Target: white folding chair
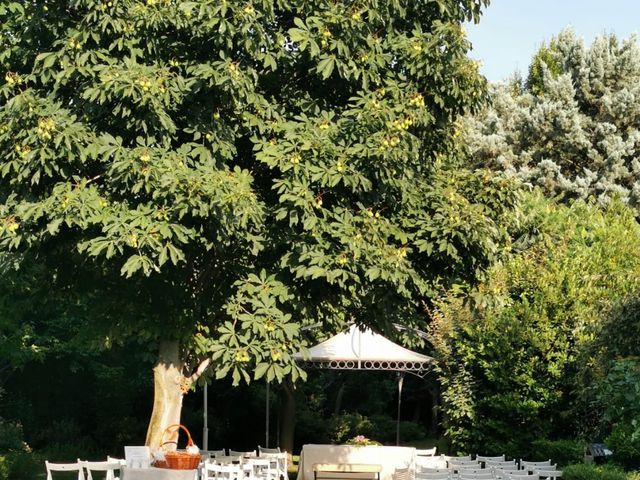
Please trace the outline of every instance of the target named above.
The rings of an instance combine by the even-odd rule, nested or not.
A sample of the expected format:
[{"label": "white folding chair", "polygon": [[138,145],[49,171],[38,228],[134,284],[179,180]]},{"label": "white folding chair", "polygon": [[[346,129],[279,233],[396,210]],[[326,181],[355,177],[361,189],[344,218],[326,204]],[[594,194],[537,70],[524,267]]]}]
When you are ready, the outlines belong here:
[{"label": "white folding chair", "polygon": [[257,454],[256,450],[250,451],[241,451],[229,450],[229,456],[238,456],[246,458],[247,457],[255,457],[258,455]]},{"label": "white folding chair", "polygon": [[426,449],[416,449],[416,456],[421,457],[419,456],[423,456],[432,457],[436,455],[437,446],[432,448]]},{"label": "white folding chair", "polygon": [[47,473],[46,480],[53,480],[52,472],[77,472],[77,480],[85,480],[83,468],[81,462],[69,463],[52,463],[48,461],[45,461],[46,473]]},{"label": "white folding chair", "polygon": [[266,458],[270,460],[272,464],[272,469],[275,468],[276,478],[286,480],[288,477],[288,453],[286,452],[274,453],[262,452],[260,456]]},{"label": "white folding chair", "polygon": [[533,473],[534,476],[538,475],[538,478],[542,479],[555,480],[560,477],[562,476],[562,471],[554,469],[536,469]]},{"label": "white folding chair", "polygon": [[244,472],[241,466],[233,464],[223,465],[217,464],[210,461],[204,461],[202,468],[202,480],[244,480]]},{"label": "white folding chair", "polygon": [[114,461],[102,461],[98,462],[88,461],[84,461],[78,460],[78,461],[86,471],[87,475],[87,480],[93,480],[92,472],[104,472],[104,480],[119,480],[119,475],[115,475],[117,470],[118,474],[122,466],[120,462]]},{"label": "white folding chair", "polygon": [[520,469],[525,470],[532,472],[535,468],[539,467],[550,466],[552,465],[550,459],[545,461],[528,461],[521,459],[519,465],[520,465]]},{"label": "white folding chair", "polygon": [[151,454],[150,447],[146,446],[125,446],[124,448],[126,465],[129,468],[149,468],[151,463]]},{"label": "white folding chair", "polygon": [[243,465],[249,466],[245,469],[251,479],[264,480],[278,480],[277,464],[271,461],[271,459],[264,457],[266,458],[249,458],[244,460]]},{"label": "white folding chair", "polygon": [[281,452],[279,447],[273,448],[266,448],[259,446],[258,447],[258,451],[260,456],[262,456],[263,453],[281,453]]},{"label": "white folding chair", "polygon": [[108,456],[107,457],[107,462],[117,462],[121,464],[122,466],[126,466],[126,460],[124,459]]}]

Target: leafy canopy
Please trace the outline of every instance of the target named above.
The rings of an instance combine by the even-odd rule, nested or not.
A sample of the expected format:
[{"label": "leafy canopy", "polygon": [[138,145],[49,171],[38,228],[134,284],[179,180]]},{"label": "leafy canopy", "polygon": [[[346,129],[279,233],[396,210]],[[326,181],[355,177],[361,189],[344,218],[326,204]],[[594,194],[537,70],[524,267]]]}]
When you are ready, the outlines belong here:
[{"label": "leafy canopy", "polygon": [[392,322],[415,324],[424,320],[420,305],[444,284],[473,281],[501,252],[503,221],[514,199],[509,182],[459,168],[453,120],[482,101],[485,83],[465,53],[469,47],[460,23],[478,18],[484,0],[324,2],[278,1],[72,0],[68,2],[3,2],[0,6],[0,192],[0,247],[13,255],[46,263],[43,279],[55,288],[71,288],[91,301],[91,312],[76,318],[81,324],[100,325],[98,333],[112,341],[129,334],[153,341],[170,337],[182,341],[187,368],[212,352],[220,377],[230,373],[235,381],[266,375],[270,379],[303,374],[290,357],[302,344],[299,326],[320,320],[332,331],[351,320],[387,329]]}]

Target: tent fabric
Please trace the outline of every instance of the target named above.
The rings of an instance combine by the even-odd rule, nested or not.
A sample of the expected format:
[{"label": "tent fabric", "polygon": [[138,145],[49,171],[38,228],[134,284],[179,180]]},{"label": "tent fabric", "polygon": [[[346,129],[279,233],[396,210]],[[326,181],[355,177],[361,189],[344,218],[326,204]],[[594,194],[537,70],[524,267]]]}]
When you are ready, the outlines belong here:
[{"label": "tent fabric", "polygon": [[320,368],[359,370],[374,370],[407,371],[421,375],[426,374],[429,365],[434,362],[433,358],[407,349],[368,329],[360,329],[354,324],[346,331],[336,335],[325,341],[311,348],[304,355],[301,351],[293,356],[297,361],[311,363]]}]

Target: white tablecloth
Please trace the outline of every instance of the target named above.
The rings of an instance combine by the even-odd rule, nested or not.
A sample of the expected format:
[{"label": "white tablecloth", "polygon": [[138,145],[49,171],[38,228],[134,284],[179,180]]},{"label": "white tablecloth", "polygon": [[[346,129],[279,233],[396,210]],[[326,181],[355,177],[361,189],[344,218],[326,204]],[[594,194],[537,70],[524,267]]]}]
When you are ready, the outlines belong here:
[{"label": "white tablecloth", "polygon": [[129,468],[123,467],[121,470],[121,480],[197,480],[197,470],[182,470],[153,468]]},{"label": "white tablecloth", "polygon": [[346,464],[350,463],[365,464],[378,464],[382,466],[382,470],[380,474],[380,480],[390,480],[396,468],[409,468],[413,471],[415,467],[415,448],[411,447],[361,446],[347,445],[322,445],[308,444],[303,446],[300,456],[297,480],[314,480],[313,464],[320,463]]}]

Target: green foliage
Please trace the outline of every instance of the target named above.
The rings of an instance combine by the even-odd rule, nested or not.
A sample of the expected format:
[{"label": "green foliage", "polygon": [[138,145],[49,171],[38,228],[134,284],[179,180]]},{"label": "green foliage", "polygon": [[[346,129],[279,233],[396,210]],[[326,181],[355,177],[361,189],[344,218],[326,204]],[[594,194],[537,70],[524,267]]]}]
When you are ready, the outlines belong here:
[{"label": "green foliage", "polygon": [[558,440],[536,440],[531,443],[531,452],[525,457],[521,457],[533,461],[542,461],[551,459],[553,463],[557,463],[561,469],[568,465],[582,462],[584,458],[586,443],[579,440],[562,439]]},{"label": "green foliage", "polygon": [[607,445],[613,452],[613,460],[628,468],[640,468],[640,362],[636,356],[615,360],[604,379],[599,385],[598,399],[602,412],[602,430],[610,433],[606,440]]},{"label": "green foliage", "polygon": [[21,451],[11,452],[5,454],[0,454],[0,480],[22,480],[31,478],[35,478],[43,472],[44,468],[44,461],[42,457],[31,452]]},{"label": "green foliage", "polygon": [[592,464],[576,464],[572,465],[569,465],[564,468],[562,477],[568,480],[634,480],[638,477],[631,474],[627,474],[623,471],[612,466],[606,465],[601,466]]},{"label": "green foliage", "polygon": [[164,338],[181,340],[188,379],[203,359],[213,356],[218,378],[229,374],[235,382],[264,377],[277,380],[304,375],[290,356],[303,345],[298,326],[321,320],[332,332],[352,321],[368,322],[385,331],[393,321],[416,325],[424,323],[420,305],[444,284],[472,281],[500,256],[505,234],[503,223],[514,201],[510,182],[460,168],[453,123],[462,112],[478,108],[484,97],[485,83],[466,54],[469,46],[460,23],[477,19],[485,0],[445,0],[402,3],[382,0],[360,5],[349,2],[314,4],[297,0],[245,2],[138,0],[75,0],[62,4],[4,2],[0,7],[0,176],[0,248],[15,255],[21,269],[36,257],[47,266],[37,280],[62,295],[61,304],[81,307],[68,316],[74,334],[104,347],[132,336],[152,343]]},{"label": "green foliage", "polygon": [[9,461],[6,454],[0,454],[0,480],[7,480],[9,477]]},{"label": "green foliage", "polygon": [[559,195],[566,199],[593,198],[603,205],[618,197],[635,208],[640,207],[640,166],[637,161],[640,130],[640,48],[635,36],[620,42],[613,34],[600,36],[588,47],[570,30],[564,30],[546,46],[542,45],[532,60],[525,88],[517,80],[509,85],[495,85],[491,93],[491,106],[474,116],[467,117],[463,127],[471,161],[521,179],[525,184],[542,188],[549,197]]},{"label": "green foliage", "polygon": [[23,448],[23,434],[21,425],[9,422],[1,418],[0,419],[0,452],[4,453],[5,452],[15,450],[19,450]]},{"label": "green foliage", "polygon": [[490,270],[487,280],[466,296],[454,291],[437,304],[430,330],[431,342],[440,361],[438,366],[447,424],[447,434],[455,447],[463,450],[515,454],[528,452],[531,441],[542,438],[561,438],[567,430],[579,433],[584,426],[584,416],[594,413],[591,406],[585,404],[585,378],[597,363],[591,349],[601,321],[618,302],[640,287],[640,229],[631,210],[615,202],[605,211],[579,201],[568,207],[543,198],[540,192],[525,196],[518,230],[514,232],[513,253],[508,260]]},{"label": "green foliage", "polygon": [[548,47],[543,44],[535,54],[529,67],[528,75],[526,81],[526,88],[534,95],[544,95],[544,87],[545,69],[552,78],[557,78],[562,72],[562,66],[559,58],[559,52],[553,41]]},{"label": "green foliage", "polygon": [[637,434],[637,421],[632,425],[618,424],[614,426],[610,434],[606,439],[607,445],[613,452],[612,460],[627,469],[636,469],[640,468],[640,441]]},{"label": "green foliage", "polygon": [[[377,415],[365,416],[358,413],[342,413],[337,415],[332,416],[329,422],[331,435],[330,439],[332,443],[344,443],[353,438],[359,435],[363,435],[368,438],[386,444],[394,444],[396,437],[396,420],[386,415]],[[409,442],[425,439],[425,429],[413,422],[405,421],[401,421],[400,426],[401,438],[403,442]]]}]

